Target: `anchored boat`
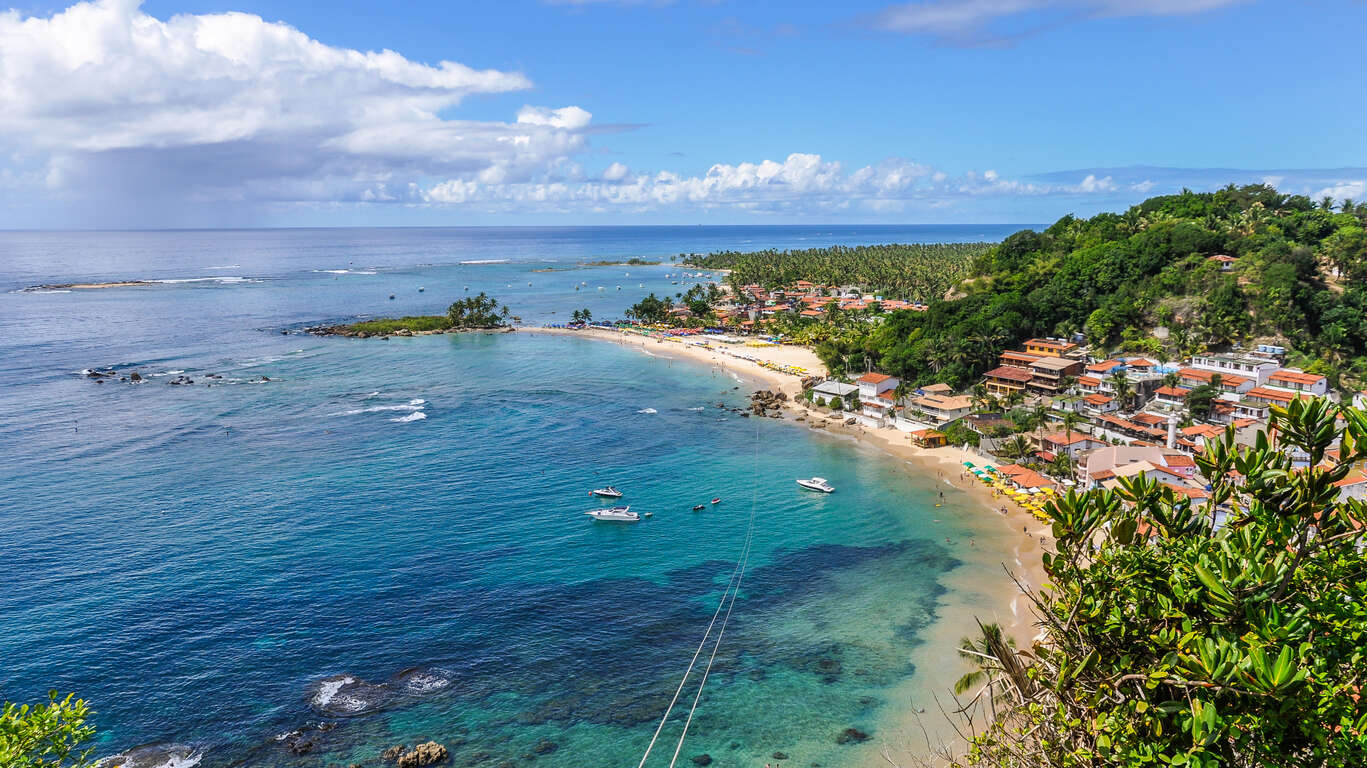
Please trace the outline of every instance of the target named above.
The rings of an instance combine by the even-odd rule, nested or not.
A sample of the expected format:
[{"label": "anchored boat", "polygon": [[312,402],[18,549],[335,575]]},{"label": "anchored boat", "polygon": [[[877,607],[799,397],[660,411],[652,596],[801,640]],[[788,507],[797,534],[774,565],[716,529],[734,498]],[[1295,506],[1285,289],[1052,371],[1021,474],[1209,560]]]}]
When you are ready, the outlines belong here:
[{"label": "anchored boat", "polygon": [[800,486],[805,489],[827,493],[831,493],[836,489],[823,478],[817,477],[813,477],[809,479],[797,479],[796,483]]},{"label": "anchored boat", "polygon": [[606,486],[606,487],[593,490],[591,494],[596,496],[608,498],[621,498],[624,494],[613,486]]},{"label": "anchored boat", "polygon": [[631,512],[629,506],[617,506],[619,507],[604,508],[587,511],[586,514],[592,517],[596,520],[614,522],[635,522],[640,520],[640,515],[634,512]]}]

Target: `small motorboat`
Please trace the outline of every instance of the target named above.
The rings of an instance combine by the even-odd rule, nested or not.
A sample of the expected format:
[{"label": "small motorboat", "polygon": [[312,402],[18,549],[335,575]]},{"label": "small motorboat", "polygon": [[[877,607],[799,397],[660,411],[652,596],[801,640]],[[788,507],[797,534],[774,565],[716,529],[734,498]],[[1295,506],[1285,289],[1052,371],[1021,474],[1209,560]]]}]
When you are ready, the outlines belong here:
[{"label": "small motorboat", "polygon": [[621,498],[624,494],[613,486],[605,486],[607,487],[596,489],[591,491],[591,495],[608,498]]},{"label": "small motorboat", "polygon": [[797,479],[796,482],[799,486],[805,489],[827,493],[833,492],[836,489],[828,483],[824,478],[818,477],[813,477],[809,479]]},{"label": "small motorboat", "polygon": [[603,508],[590,510],[585,513],[596,520],[612,522],[636,522],[640,520],[640,515],[630,511],[630,506],[615,506],[617,507]]},{"label": "small motorboat", "polygon": [[714,505],[718,504],[722,501],[720,497],[717,497],[712,499],[710,503]]},{"label": "small motorboat", "polygon": [[700,511],[706,508],[706,505],[700,504],[692,506],[692,511]]}]

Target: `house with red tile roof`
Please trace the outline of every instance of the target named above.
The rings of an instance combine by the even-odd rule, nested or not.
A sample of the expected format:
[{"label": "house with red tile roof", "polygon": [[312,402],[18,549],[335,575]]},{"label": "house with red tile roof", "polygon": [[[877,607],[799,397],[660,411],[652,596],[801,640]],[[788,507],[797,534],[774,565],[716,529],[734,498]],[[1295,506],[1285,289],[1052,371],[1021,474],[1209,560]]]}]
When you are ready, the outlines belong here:
[{"label": "house with red tile roof", "polygon": [[1040,449],[1058,454],[1065,453],[1074,459],[1083,454],[1105,445],[1106,443],[1094,437],[1075,431],[1070,435],[1065,432],[1059,432],[1042,436],[1038,439]]},{"label": "house with red tile roof", "polygon": [[1215,376],[1220,376],[1220,391],[1230,393],[1243,393],[1254,387],[1256,383],[1255,379],[1241,375],[1193,367],[1183,367],[1178,372],[1182,386],[1190,388],[1212,384]]},{"label": "house with red tile roof", "polygon": [[1280,369],[1270,374],[1267,379],[1266,386],[1301,392],[1313,395],[1325,395],[1329,389],[1327,379],[1324,375],[1306,373],[1295,369]]},{"label": "house with red tile roof", "polygon": [[1027,369],[1015,366],[1000,366],[984,374],[984,383],[988,393],[996,397],[1006,397],[1013,392],[1024,391],[1027,385],[1033,378],[1033,374]]}]

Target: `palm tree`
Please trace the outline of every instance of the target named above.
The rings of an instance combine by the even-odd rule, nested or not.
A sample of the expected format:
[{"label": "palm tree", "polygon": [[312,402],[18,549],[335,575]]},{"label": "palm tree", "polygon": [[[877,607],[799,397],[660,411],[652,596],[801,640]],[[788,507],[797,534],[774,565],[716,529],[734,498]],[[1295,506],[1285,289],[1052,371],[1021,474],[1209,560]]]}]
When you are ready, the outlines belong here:
[{"label": "palm tree", "polygon": [[1031,410],[1031,420],[1035,423],[1037,435],[1042,436],[1044,427],[1047,421],[1050,409],[1041,402],[1038,402]]},{"label": "palm tree", "polygon": [[1175,388],[1179,386],[1181,381],[1180,374],[1174,371],[1165,374],[1162,379],[1162,384],[1167,387]]},{"label": "palm tree", "polygon": [[1000,453],[1010,458],[1018,460],[1027,456],[1034,450],[1028,439],[1022,434],[1016,434],[998,449]]},{"label": "palm tree", "polygon": [[973,387],[970,397],[970,401],[975,410],[980,412],[986,410],[986,405],[989,397],[985,383],[980,382]]},{"label": "palm tree", "polygon": [[1130,399],[1134,393],[1133,386],[1126,376],[1122,371],[1117,371],[1110,376],[1110,382],[1114,390],[1115,396],[1120,403],[1121,408],[1127,408]]},{"label": "palm tree", "polygon": [[960,677],[954,685],[954,694],[961,695],[980,684],[985,686],[979,693],[974,695],[975,700],[983,691],[990,691],[988,702],[994,711],[998,701],[1009,699],[1013,691],[1019,695],[1030,692],[1031,687],[1026,670],[1017,657],[1014,640],[1004,635],[996,623],[979,624],[981,635],[977,638],[962,638],[959,650],[960,654],[974,663],[976,668]]},{"label": "palm tree", "polygon": [[1007,395],[1005,401],[1007,407],[1013,407],[1024,402],[1026,396],[1024,390],[1020,389],[1012,389]]},{"label": "palm tree", "polygon": [[893,390],[893,394],[894,402],[900,405],[913,391],[910,384],[904,379],[899,378],[899,382]]},{"label": "palm tree", "polygon": [[1073,428],[1080,423],[1081,417],[1074,411],[1069,410],[1064,412],[1062,419],[1064,429],[1068,443],[1071,444],[1071,439],[1073,432]]}]

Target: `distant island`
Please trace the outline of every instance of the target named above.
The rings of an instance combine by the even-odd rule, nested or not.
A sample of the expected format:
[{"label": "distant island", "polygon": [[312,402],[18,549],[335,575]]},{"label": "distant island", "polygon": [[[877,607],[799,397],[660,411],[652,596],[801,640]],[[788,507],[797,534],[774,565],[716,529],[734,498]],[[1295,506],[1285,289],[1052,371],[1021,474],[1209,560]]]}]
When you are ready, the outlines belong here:
[{"label": "distant island", "polygon": [[624,261],[620,260],[605,260],[585,262],[580,262],[578,266],[657,266],[663,262],[656,260],[647,260],[636,257],[633,257]]},{"label": "distant island", "polygon": [[348,324],[315,326],[304,329],[308,333],[319,335],[331,335],[361,338],[373,337],[426,335],[475,331],[494,331],[507,329],[511,310],[506,306],[482,292],[476,296],[464,298],[451,304],[443,315],[409,316],[398,318],[381,318]]}]

